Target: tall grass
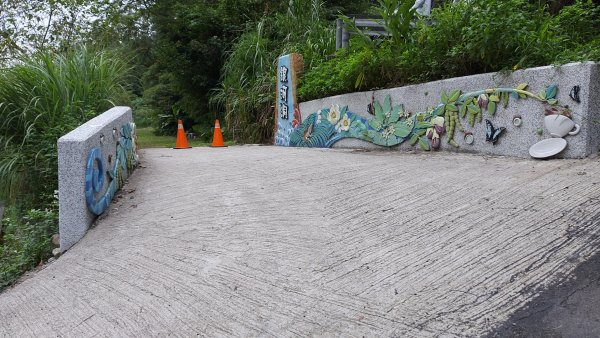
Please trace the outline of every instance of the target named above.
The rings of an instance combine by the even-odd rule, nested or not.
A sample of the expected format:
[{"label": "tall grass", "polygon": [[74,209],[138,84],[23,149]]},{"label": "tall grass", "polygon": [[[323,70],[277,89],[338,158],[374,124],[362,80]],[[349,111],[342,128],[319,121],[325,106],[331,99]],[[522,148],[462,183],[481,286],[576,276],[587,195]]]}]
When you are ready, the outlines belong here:
[{"label": "tall grass", "polygon": [[57,188],[57,141],[59,137],[112,106],[124,95],[124,87],[128,66],[125,61],[106,52],[94,52],[82,47],[65,55],[48,52],[39,53],[18,61],[15,66],[0,70],[0,199],[6,200],[9,204],[0,237],[0,290],[11,284],[24,272],[51,256],[50,236],[58,231],[58,207],[53,193]]},{"label": "tall grass", "polygon": [[30,201],[34,204],[52,193],[57,187],[57,142],[58,138],[94,116],[114,105],[113,99],[121,96],[128,67],[125,61],[106,52],[95,52],[82,47],[65,55],[48,52],[42,52],[21,60],[13,67],[0,70],[0,197],[10,202],[19,199]]},{"label": "tall grass", "polygon": [[278,56],[297,51],[303,55],[305,67],[335,52],[335,36],[332,23],[326,20],[326,13],[323,0],[291,0],[286,12],[267,17],[247,28],[245,33],[236,41],[232,49],[226,56],[226,61],[222,71],[221,86],[212,93],[211,104],[225,111],[226,127],[231,131],[235,130],[238,141],[255,143],[268,141],[272,136],[273,126],[276,79],[276,61]]}]

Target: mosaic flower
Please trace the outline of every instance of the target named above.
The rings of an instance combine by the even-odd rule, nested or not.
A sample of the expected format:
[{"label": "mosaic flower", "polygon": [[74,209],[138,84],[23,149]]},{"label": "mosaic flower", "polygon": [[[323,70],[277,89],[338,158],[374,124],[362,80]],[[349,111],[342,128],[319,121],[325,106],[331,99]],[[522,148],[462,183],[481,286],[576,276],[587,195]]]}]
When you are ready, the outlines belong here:
[{"label": "mosaic flower", "polygon": [[327,117],[328,121],[333,125],[337,125],[336,124],[339,120],[341,115],[340,113],[340,109],[339,105],[335,104],[336,105],[332,105]]},{"label": "mosaic flower", "polygon": [[322,114],[324,114],[324,112],[325,111],[321,110],[317,113],[317,119],[316,124],[320,124],[322,120]]},{"label": "mosaic flower", "polygon": [[347,131],[350,129],[351,121],[348,115],[349,114],[345,114],[341,120],[337,123],[336,127],[336,131],[339,132],[343,131]]},{"label": "mosaic flower", "polygon": [[401,110],[399,113],[399,118],[403,118],[408,119],[411,115],[411,113],[409,111],[405,110]]}]

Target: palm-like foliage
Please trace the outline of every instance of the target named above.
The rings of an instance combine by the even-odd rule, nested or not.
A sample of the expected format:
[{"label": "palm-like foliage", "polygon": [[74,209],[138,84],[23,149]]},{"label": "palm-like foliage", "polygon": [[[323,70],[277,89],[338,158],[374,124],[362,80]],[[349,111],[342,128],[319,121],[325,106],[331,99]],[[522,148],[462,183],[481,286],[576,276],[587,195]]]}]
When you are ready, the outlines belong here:
[{"label": "palm-like foliage", "polygon": [[55,190],[57,186],[57,141],[59,137],[96,115],[113,106],[113,100],[123,93],[123,80],[128,66],[125,62],[104,52],[91,52],[83,47],[67,55],[44,52],[24,59],[13,67],[0,70],[0,196],[11,201],[21,194],[27,195],[34,200]]}]

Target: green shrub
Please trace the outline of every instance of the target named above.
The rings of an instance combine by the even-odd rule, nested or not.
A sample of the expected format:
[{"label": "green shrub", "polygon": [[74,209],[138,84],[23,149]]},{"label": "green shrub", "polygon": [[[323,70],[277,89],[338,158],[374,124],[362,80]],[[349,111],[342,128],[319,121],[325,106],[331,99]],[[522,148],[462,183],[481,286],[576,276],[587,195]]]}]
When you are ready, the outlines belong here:
[{"label": "green shrub", "polygon": [[[378,6],[374,8],[374,12],[380,17],[384,28],[389,35],[388,39],[392,47],[397,50],[401,50],[405,44],[410,43],[414,29],[411,27],[412,23],[416,17],[416,10],[411,8],[415,2],[410,1],[384,0],[377,0]],[[365,36],[362,32],[356,31],[364,38]]]},{"label": "green shrub", "polygon": [[306,101],[321,97],[325,92],[329,95],[334,95],[344,93],[355,90],[360,90],[364,81],[364,74],[373,74],[372,66],[373,62],[373,58],[376,52],[368,49],[363,49],[359,51],[349,53],[342,50],[338,53],[337,57],[331,60],[325,61],[314,67],[301,78],[299,92],[299,97],[301,101]]},{"label": "green shrub", "polygon": [[570,62],[579,61],[591,61],[600,62],[600,37],[597,38],[588,42],[576,45],[569,49],[564,50],[559,52],[554,61],[556,63],[562,64]]},{"label": "green shrub", "polygon": [[[578,1],[572,5],[563,7],[556,16],[552,16],[544,5],[536,5],[524,0],[473,0],[456,3],[446,2],[433,10],[429,20],[419,20],[414,28],[408,31],[401,25],[396,30],[395,37],[374,44],[366,43],[359,37],[352,38],[350,52],[341,52],[333,59],[316,65],[305,73],[299,90],[302,100],[306,100],[360,90],[385,87],[390,87],[482,73],[576,61],[600,61],[600,7],[591,1]],[[382,5],[379,11],[394,11],[387,1],[379,1]]]},{"label": "green shrub", "polygon": [[18,279],[21,274],[29,270],[50,257],[52,249],[51,236],[58,232],[58,207],[55,199],[46,209],[31,209],[21,212],[16,208],[10,208],[6,211],[8,216],[3,220],[3,231],[4,235],[0,244],[0,291],[11,284]]},{"label": "green shrub", "polygon": [[600,5],[596,5],[591,1],[578,1],[570,6],[563,7],[561,11],[551,21],[552,26],[551,29],[561,35],[561,48],[552,47],[553,55],[553,62],[562,63],[577,61],[600,61]]},{"label": "green shrub", "polygon": [[500,69],[518,64],[520,54],[523,50],[524,37],[535,25],[535,14],[528,2],[523,0],[508,0],[498,1],[475,0],[456,4],[447,4],[433,10],[431,19],[434,24],[420,23],[416,35],[416,43],[411,46],[409,51],[411,55],[405,67],[413,69],[413,78],[420,80],[435,79],[481,73]]},{"label": "green shrub", "polygon": [[290,2],[287,13],[280,13],[264,18],[256,24],[249,25],[245,33],[237,40],[228,54],[222,73],[221,87],[214,91],[211,100],[213,105],[224,110],[226,125],[230,132],[235,133],[242,141],[254,143],[270,140],[273,132],[276,79],[276,61],[278,56],[294,52],[302,54],[305,68],[310,68],[323,60],[335,51],[335,33],[333,24],[325,19],[327,14],[322,0],[295,0]]},{"label": "green shrub", "polygon": [[21,274],[51,256],[50,236],[58,231],[58,209],[55,198],[49,198],[57,189],[57,142],[58,138],[95,116],[126,99],[125,78],[128,68],[125,61],[106,52],[92,52],[83,47],[64,55],[48,52],[39,53],[22,59],[13,67],[0,70],[0,198],[8,202],[7,216],[4,220],[0,240],[0,289],[10,284]]},{"label": "green shrub", "polygon": [[561,35],[565,37],[564,41],[569,42],[574,44],[585,43],[598,38],[600,34],[600,5],[595,4],[590,0],[583,1],[579,0],[572,5],[563,7],[559,13],[552,19],[552,28],[560,32]]},{"label": "green shrub", "polygon": [[66,55],[62,55],[49,52],[39,53],[21,60],[13,67],[0,70],[0,197],[12,202],[18,198],[36,203],[43,196],[51,194],[57,189],[57,142],[58,138],[95,116],[115,105],[114,99],[122,96],[127,65],[124,61],[105,52],[94,52],[81,48]]}]

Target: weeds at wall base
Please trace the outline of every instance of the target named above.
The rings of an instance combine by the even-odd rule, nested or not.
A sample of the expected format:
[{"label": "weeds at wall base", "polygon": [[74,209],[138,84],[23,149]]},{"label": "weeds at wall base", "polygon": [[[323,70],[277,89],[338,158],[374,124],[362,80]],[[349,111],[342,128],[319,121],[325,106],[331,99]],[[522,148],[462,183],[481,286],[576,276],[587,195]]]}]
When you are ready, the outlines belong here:
[{"label": "weeds at wall base", "polygon": [[30,270],[51,257],[52,246],[51,239],[52,235],[58,233],[58,205],[56,201],[50,204],[47,209],[29,209],[24,212],[20,212],[17,207],[8,207],[5,213],[5,217],[2,221],[2,227],[3,231],[0,238],[0,291],[16,282],[22,274]]}]

